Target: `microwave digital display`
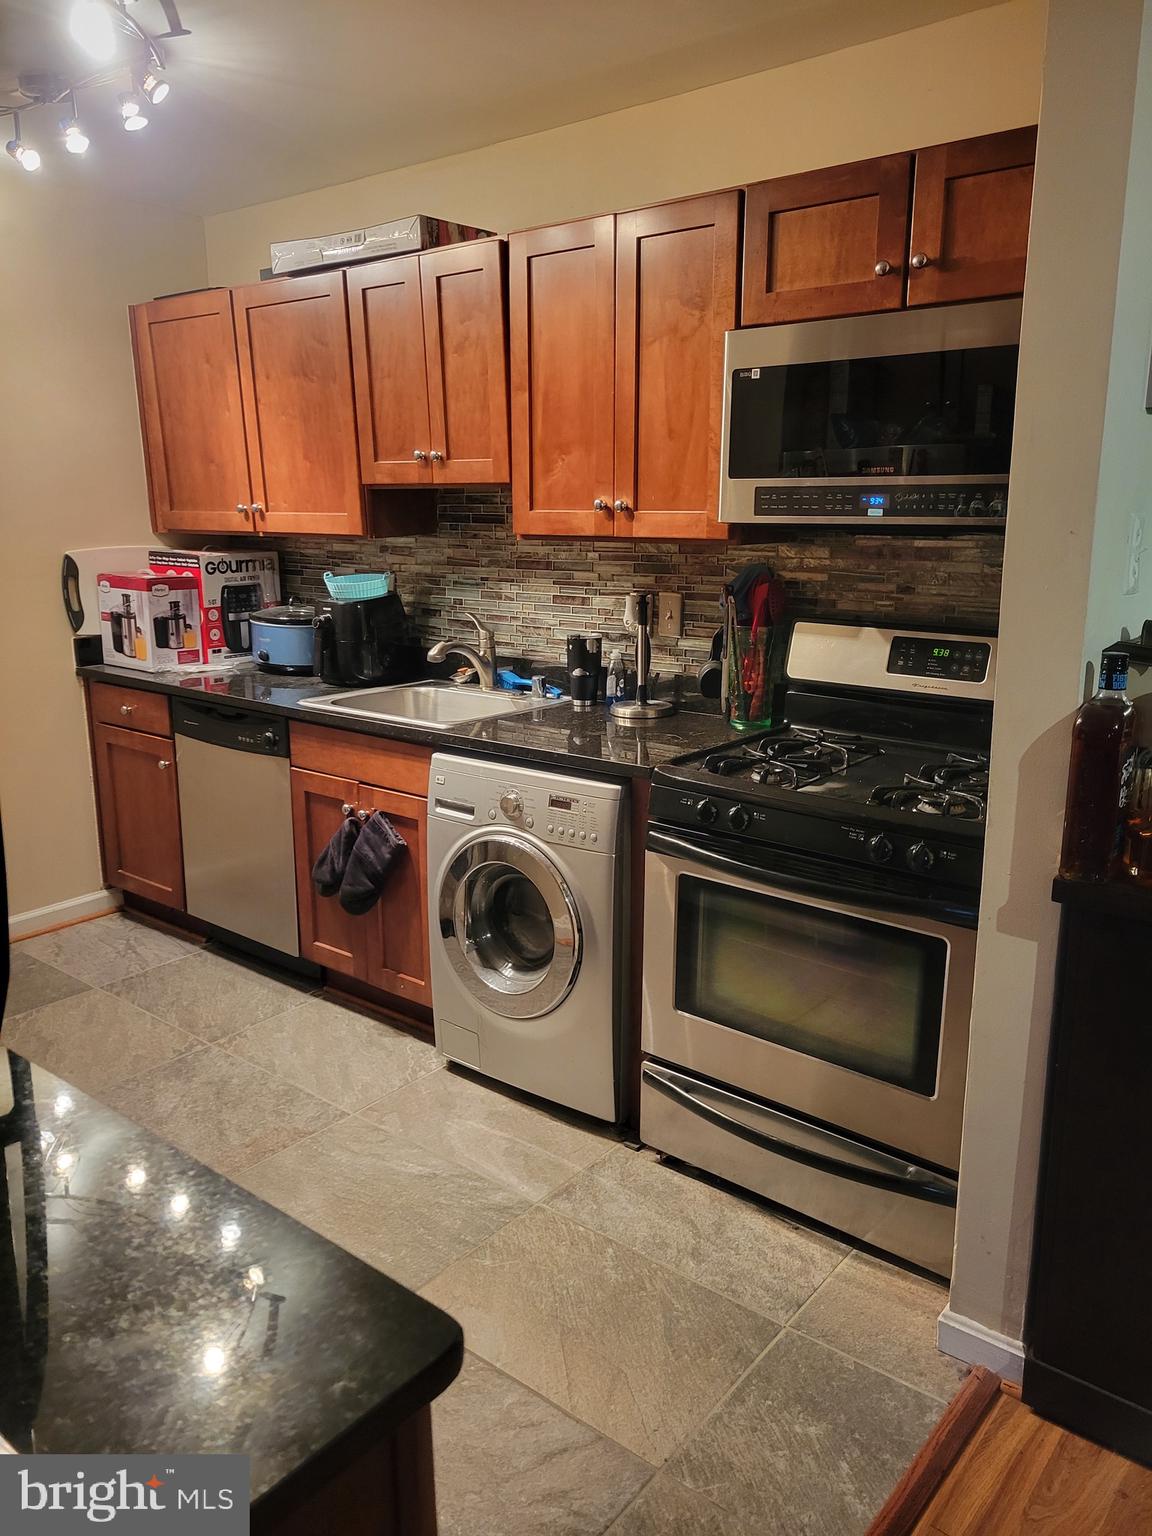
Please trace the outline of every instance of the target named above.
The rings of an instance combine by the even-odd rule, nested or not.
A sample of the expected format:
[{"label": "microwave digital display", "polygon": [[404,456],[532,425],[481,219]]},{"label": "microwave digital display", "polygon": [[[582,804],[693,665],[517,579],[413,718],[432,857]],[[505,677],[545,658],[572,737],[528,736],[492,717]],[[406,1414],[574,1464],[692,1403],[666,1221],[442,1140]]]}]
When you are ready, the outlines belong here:
[{"label": "microwave digital display", "polygon": [[[1009,469],[1018,354],[1017,345],[1000,345],[737,368],[731,372],[727,474],[732,480],[918,479],[980,476],[1006,477]],[[861,504],[862,513],[881,516],[888,508],[881,496]]]}]

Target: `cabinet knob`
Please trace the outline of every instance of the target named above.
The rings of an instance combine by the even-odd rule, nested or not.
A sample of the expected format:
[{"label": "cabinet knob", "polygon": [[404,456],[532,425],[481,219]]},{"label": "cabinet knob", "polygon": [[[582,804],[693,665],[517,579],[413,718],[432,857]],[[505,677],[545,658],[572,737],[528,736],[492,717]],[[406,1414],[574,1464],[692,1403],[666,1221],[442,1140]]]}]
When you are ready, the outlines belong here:
[{"label": "cabinet knob", "polygon": [[910,259],[910,266],[916,270],[921,270],[930,265],[930,257],[924,253],[914,253]]},{"label": "cabinet knob", "polygon": [[628,502],[622,499],[617,499],[613,504],[614,508],[616,512],[631,512],[631,508]]},{"label": "cabinet knob", "polygon": [[354,813],[355,807],[348,803],[342,803],[341,810],[342,815],[346,817]]},{"label": "cabinet knob", "polygon": [[605,498],[596,498],[593,503],[593,509],[600,512],[606,512],[611,510],[610,504]]},{"label": "cabinet knob", "polygon": [[432,450],[429,456],[432,462],[436,463],[440,463],[444,461],[445,455],[438,451]]},{"label": "cabinet knob", "polygon": [[266,518],[267,514],[263,504],[259,503],[252,503],[252,511],[255,517]]},{"label": "cabinet knob", "polygon": [[356,812],[358,820],[362,822],[366,822],[372,813],[367,810],[361,809]]},{"label": "cabinet knob", "polygon": [[122,704],[119,711],[122,716],[127,717],[133,713],[134,706],[129,704]]},{"label": "cabinet knob", "polygon": [[413,457],[415,461],[423,462],[427,460],[428,454],[422,450],[416,449],[413,453]]},{"label": "cabinet knob", "polygon": [[885,260],[881,260],[876,263],[874,267],[874,272],[877,277],[882,277],[888,275],[892,271],[891,263]]},{"label": "cabinet knob", "polygon": [[247,520],[249,513],[249,508],[247,504],[240,503],[235,507],[238,515]]},{"label": "cabinet knob", "polygon": [[157,767],[162,770],[168,769],[171,765],[170,760],[164,759],[159,759],[157,762]]}]

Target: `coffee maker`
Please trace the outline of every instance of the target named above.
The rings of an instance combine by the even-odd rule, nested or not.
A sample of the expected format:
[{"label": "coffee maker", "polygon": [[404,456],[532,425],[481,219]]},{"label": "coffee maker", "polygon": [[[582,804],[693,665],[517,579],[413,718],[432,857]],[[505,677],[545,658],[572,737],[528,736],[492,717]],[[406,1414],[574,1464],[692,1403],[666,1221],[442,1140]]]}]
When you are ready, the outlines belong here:
[{"label": "coffee maker", "polygon": [[316,670],[324,681],[334,685],[363,686],[409,681],[414,675],[422,651],[409,640],[407,618],[399,595],[394,592],[382,596],[348,601],[329,599],[316,602]]}]

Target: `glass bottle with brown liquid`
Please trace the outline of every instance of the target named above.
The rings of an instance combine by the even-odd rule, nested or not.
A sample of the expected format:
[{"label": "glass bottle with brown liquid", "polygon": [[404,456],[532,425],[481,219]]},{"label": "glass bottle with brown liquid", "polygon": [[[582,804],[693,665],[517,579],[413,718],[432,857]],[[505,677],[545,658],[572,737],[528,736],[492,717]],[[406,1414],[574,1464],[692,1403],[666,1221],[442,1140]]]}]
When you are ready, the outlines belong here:
[{"label": "glass bottle with brown liquid", "polygon": [[1100,881],[1119,872],[1126,806],[1136,757],[1134,708],[1126,693],[1129,657],[1119,652],[1105,652],[1101,660],[1098,691],[1079,710],[1074,725],[1059,875],[1066,879]]}]

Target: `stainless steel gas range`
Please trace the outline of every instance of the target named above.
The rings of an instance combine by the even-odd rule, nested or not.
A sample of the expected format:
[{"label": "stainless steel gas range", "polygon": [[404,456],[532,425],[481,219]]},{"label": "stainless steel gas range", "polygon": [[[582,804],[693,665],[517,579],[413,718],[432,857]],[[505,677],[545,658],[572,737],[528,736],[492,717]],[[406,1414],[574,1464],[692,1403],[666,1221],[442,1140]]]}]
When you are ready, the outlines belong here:
[{"label": "stainless steel gas range", "polygon": [[673,763],[654,775],[647,845],[641,1138],[656,1148],[938,1273],[950,1273],[983,838],[996,645],[987,637],[798,622],[788,648],[785,726]]}]

